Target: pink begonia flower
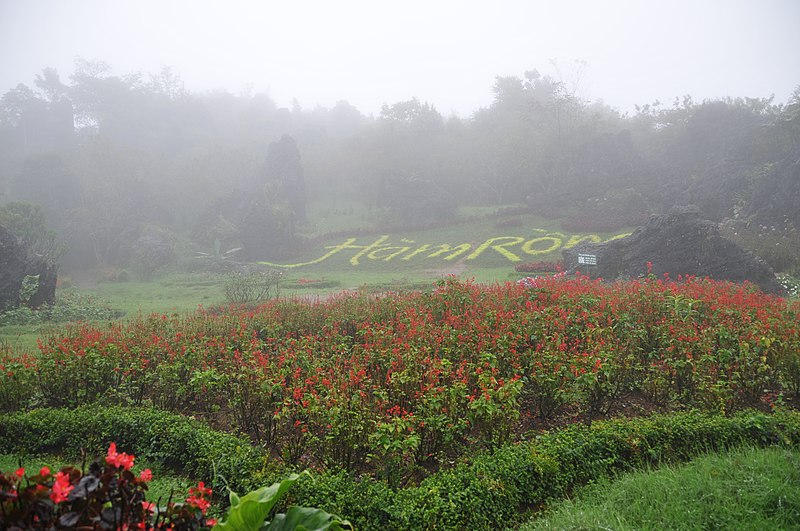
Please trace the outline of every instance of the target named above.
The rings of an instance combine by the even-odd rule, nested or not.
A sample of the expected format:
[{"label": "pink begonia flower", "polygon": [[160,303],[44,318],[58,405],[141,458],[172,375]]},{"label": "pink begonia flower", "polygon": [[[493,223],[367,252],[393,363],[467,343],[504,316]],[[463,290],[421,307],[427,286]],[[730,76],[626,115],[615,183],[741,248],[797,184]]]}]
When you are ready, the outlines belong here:
[{"label": "pink begonia flower", "polygon": [[67,495],[73,490],[74,486],[70,484],[70,480],[68,475],[62,472],[58,472],[50,496],[54,503],[58,504],[68,499]]},{"label": "pink begonia flower", "polygon": [[113,441],[110,445],[106,458],[106,462],[116,467],[122,466],[124,469],[129,470],[133,467],[135,456],[124,453],[118,453],[116,449],[116,445]]}]

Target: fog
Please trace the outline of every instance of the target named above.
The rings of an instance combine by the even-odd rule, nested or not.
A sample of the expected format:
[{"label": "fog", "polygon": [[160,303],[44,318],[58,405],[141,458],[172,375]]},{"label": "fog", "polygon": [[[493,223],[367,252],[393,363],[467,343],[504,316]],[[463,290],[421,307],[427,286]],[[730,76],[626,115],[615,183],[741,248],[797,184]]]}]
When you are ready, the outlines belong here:
[{"label": "fog", "polygon": [[744,2],[501,2],[408,2],[391,7],[385,2],[2,2],[0,105],[0,223],[33,252],[71,272],[112,268],[148,279],[163,271],[192,271],[234,262],[307,263],[355,233],[393,235],[394,252],[424,253],[426,241],[413,252],[406,234],[456,225],[478,212],[494,212],[499,227],[535,229],[513,215],[539,216],[571,234],[620,233],[676,206],[692,205],[780,272],[800,276],[800,101],[799,4],[792,1]]},{"label": "fog", "polygon": [[[415,98],[432,104],[444,115],[455,113],[463,117],[492,103],[491,86],[495,76],[517,75],[531,69],[572,81],[585,99],[600,99],[622,111],[633,112],[635,106],[691,94],[697,100],[730,96],[775,97],[784,102],[800,78],[800,31],[800,3],[793,0],[589,1],[549,2],[523,0],[487,2],[446,0],[433,2],[315,1],[280,2],[208,1],[0,0],[0,90],[4,92],[21,83],[30,83],[42,67],[55,67],[64,79],[72,73],[75,57],[108,62],[118,73],[155,72],[172,65],[191,91],[216,90],[266,92],[278,105],[290,107],[295,99],[303,108],[328,107],[344,99],[366,114],[378,114],[382,105]],[[575,61],[586,63],[577,69]]]},{"label": "fog", "polygon": [[[0,0],[0,446],[13,473],[0,474],[0,529],[38,527],[209,528],[214,515],[233,525],[259,511],[237,502],[223,518],[225,490],[271,505],[297,479],[286,514],[270,511],[268,528],[325,522],[340,530],[334,510],[361,529],[485,529],[522,524],[532,512],[598,475],[649,464],[651,455],[683,456],[746,432],[761,442],[787,435],[800,418],[800,0],[363,0]],[[95,445],[116,434],[99,481],[100,459],[82,479],[78,468],[40,469],[40,453],[51,451],[88,458],[106,453]],[[131,471],[134,457],[132,451],[167,475],[144,502],[151,470]],[[762,509],[778,525],[797,517],[797,503]],[[696,512],[708,522],[710,508],[731,522],[737,517],[720,501]],[[194,483],[184,503],[172,506],[172,487]],[[314,482],[288,472],[313,468]],[[593,461],[605,440],[611,443],[601,463]],[[781,498],[798,500],[786,480]],[[746,518],[758,521],[755,495]],[[687,519],[664,527],[692,528]]]}]

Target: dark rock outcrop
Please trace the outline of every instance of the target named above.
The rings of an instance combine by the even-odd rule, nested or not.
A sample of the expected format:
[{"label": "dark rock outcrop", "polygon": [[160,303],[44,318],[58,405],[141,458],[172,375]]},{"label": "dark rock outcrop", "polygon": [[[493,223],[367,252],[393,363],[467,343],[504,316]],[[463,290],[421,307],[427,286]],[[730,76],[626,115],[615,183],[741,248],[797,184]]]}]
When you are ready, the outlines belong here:
[{"label": "dark rock outcrop", "polygon": [[57,268],[39,257],[31,255],[25,245],[21,244],[11,232],[0,225],[0,310],[15,308],[20,305],[20,289],[26,276],[39,276],[38,288],[27,301],[27,305],[34,308],[44,304],[52,304],[55,300],[55,294],[57,275]]},{"label": "dark rock outcrop", "polygon": [[[764,292],[785,296],[785,290],[777,281],[773,270],[760,258],[720,235],[717,224],[702,217],[697,209],[692,207],[675,207],[666,215],[654,216],[643,226],[627,237],[603,243],[593,243],[583,244],[563,251],[566,273],[573,274],[577,271],[608,280],[640,277],[648,274],[647,263],[652,263],[652,273],[660,277],[666,273],[675,280],[680,275],[687,275],[739,282],[749,281],[759,286]],[[579,264],[579,254],[596,256],[597,265]]]}]

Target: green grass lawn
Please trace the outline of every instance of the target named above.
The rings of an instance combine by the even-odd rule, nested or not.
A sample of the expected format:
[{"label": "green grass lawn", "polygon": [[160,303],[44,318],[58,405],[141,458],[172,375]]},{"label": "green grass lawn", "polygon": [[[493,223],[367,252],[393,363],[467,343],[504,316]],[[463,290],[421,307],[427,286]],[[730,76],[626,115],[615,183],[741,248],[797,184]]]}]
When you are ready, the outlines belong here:
[{"label": "green grass lawn", "polygon": [[545,516],[519,528],[526,531],[551,529],[568,530],[656,530],[671,529],[694,530],[760,530],[800,529],[800,451],[780,448],[755,449],[746,448],[719,455],[709,455],[680,466],[633,473],[588,487],[574,500],[559,501]]}]

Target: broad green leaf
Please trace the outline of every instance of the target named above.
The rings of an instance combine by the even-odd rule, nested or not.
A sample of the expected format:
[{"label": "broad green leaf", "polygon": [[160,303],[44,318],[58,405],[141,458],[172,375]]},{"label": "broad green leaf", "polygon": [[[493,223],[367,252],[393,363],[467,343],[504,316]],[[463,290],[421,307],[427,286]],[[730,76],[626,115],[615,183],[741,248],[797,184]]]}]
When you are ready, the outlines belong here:
[{"label": "broad green leaf", "polygon": [[218,523],[214,528],[221,530],[250,531],[260,529],[266,518],[277,502],[301,475],[291,474],[288,478],[272,485],[255,490],[241,497],[235,495],[238,499],[238,503],[234,505],[231,497],[232,504],[224,521]]},{"label": "broad green leaf", "polygon": [[347,521],[342,521],[337,517],[326,512],[320,509],[291,506],[284,515],[284,513],[278,514],[268,525],[263,528],[266,531],[328,531],[351,530],[353,526]]}]

